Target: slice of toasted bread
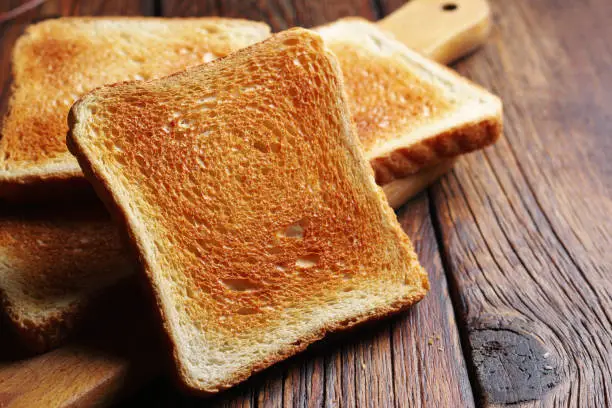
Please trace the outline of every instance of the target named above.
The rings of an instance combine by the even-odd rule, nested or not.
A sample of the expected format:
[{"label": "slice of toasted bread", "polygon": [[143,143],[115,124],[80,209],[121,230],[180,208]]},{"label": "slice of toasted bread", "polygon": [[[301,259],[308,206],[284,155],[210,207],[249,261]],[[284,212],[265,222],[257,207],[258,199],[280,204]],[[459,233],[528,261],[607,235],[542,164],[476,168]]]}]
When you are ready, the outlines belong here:
[{"label": "slice of toasted bread", "polygon": [[363,19],[347,18],[317,29],[339,60],[343,73],[351,111],[365,152],[375,171],[377,184],[384,185],[438,163],[443,160],[487,146],[497,140],[502,131],[502,107],[500,99],[452,71],[410,50],[379,28]]},{"label": "slice of toasted bread", "polygon": [[46,194],[53,192],[45,186],[52,185],[60,193],[84,186],[82,174],[73,156],[68,153],[64,142],[67,129],[66,118],[71,105],[77,98],[95,87],[120,81],[160,77],[228,54],[233,51],[261,40],[270,34],[266,24],[243,20],[216,18],[171,19],[110,17],[106,18],[64,18],[49,20],[30,26],[16,44],[13,53],[13,85],[8,114],[4,121],[0,143],[0,197],[35,196],[37,189]]},{"label": "slice of toasted bread", "polygon": [[24,346],[31,351],[42,352],[59,345],[72,333],[92,298],[102,290],[111,286],[131,274],[133,270],[127,258],[123,253],[116,229],[112,224],[106,211],[98,204],[98,208],[61,210],[53,209],[3,209],[0,215],[0,298],[7,321]]},{"label": "slice of toasted bread", "polygon": [[260,370],[299,351],[328,332],[343,329],[402,310],[422,298],[428,287],[427,278],[374,177],[353,130],[337,62],[316,33],[302,29],[292,29],[219,60],[156,81],[134,82],[100,88],[82,98],[70,110],[68,144],[94,188],[123,225],[150,282],[183,384],[194,391],[213,393],[233,385]]}]

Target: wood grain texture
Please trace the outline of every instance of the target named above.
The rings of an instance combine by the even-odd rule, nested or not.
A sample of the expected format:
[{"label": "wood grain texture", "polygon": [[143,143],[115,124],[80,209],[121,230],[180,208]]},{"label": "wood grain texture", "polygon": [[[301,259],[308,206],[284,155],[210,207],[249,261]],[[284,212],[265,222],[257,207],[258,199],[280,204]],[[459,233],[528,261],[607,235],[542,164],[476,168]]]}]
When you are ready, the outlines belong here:
[{"label": "wood grain texture", "polygon": [[422,194],[399,211],[399,219],[404,229],[413,241],[421,262],[429,274],[432,287],[427,297],[411,310],[396,317],[343,335],[338,335],[313,346],[304,353],[261,373],[240,386],[209,400],[181,395],[167,378],[158,380],[124,403],[125,407],[137,405],[156,407],[168,406],[189,407],[432,407],[468,407],[475,406],[463,358],[456,325],[433,228],[430,221],[427,196]]},{"label": "wood grain texture", "polygon": [[494,147],[460,160],[453,173],[432,190],[437,225],[449,269],[453,291],[469,345],[483,405],[490,407],[514,403],[524,407],[603,407],[612,405],[612,256],[608,248],[612,242],[612,161],[612,121],[612,49],[607,39],[612,38],[612,4],[606,0],[590,0],[586,2],[498,0],[492,2],[496,24],[491,42],[479,55],[460,64],[458,70],[499,94],[505,103],[506,137]]},{"label": "wood grain texture", "polygon": [[380,27],[394,34],[395,38],[412,49],[442,64],[448,64],[468,54],[481,46],[486,42],[491,28],[491,18],[490,9],[486,0],[454,0],[450,2],[445,2],[426,0],[412,0],[378,22]]},{"label": "wood grain texture", "polygon": [[338,0],[332,1],[286,0],[267,0],[263,1],[249,0],[245,1],[237,0],[220,1],[212,0],[205,1],[179,0],[162,0],[162,13],[166,16],[200,16],[213,15],[238,18],[244,18],[266,22],[272,27],[273,31],[280,31],[295,26],[311,27],[331,22],[343,17],[352,16],[361,16],[375,21],[381,15],[374,2],[367,0]]}]

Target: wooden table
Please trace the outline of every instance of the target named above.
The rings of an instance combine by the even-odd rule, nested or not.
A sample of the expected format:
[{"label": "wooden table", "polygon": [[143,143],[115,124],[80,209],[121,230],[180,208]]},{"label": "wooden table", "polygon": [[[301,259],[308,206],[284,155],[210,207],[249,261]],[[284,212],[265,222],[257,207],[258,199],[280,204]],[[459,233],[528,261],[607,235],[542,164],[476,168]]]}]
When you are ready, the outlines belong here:
[{"label": "wooden table", "polygon": [[[419,407],[504,406],[547,406],[602,407],[612,405],[612,256],[606,245],[612,244],[612,114],[612,4],[607,0],[492,0],[495,24],[488,46],[455,65],[460,72],[500,95],[505,103],[505,137],[492,148],[460,159],[452,173],[397,212],[403,227],[414,241],[422,263],[429,272],[433,289],[417,307],[396,318],[320,344],[305,353],[272,368],[210,401],[182,395],[167,378],[161,377],[122,403],[126,406],[313,407]],[[327,2],[278,0],[242,1],[101,0],[93,1],[50,1],[1,26],[2,58],[0,63],[3,104],[10,84],[9,57],[14,41],[28,23],[60,15],[90,15],[105,14],[187,16],[221,15],[267,21],[276,31],[295,25],[313,26],[354,14],[376,20],[400,6],[403,1],[336,0]],[[22,2],[1,0],[0,11],[9,10]]]}]

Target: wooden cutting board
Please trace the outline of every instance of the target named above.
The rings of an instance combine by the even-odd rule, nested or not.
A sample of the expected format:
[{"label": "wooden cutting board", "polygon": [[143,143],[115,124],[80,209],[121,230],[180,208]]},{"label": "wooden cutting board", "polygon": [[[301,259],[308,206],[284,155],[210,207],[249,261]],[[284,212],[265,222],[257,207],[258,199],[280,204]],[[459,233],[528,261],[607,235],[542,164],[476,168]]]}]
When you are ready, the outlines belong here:
[{"label": "wooden cutting board", "polygon": [[[164,359],[162,348],[159,344],[159,334],[150,318],[144,302],[134,301],[135,286],[128,285],[118,293],[114,293],[112,299],[104,299],[102,310],[74,343],[48,353],[33,358],[11,361],[5,357],[0,362],[0,407],[70,406],[75,407],[108,404],[126,392],[161,373]],[[490,14],[486,0],[458,0],[452,1],[424,0],[414,0],[379,22],[381,27],[394,33],[396,37],[410,47],[442,63],[451,62],[469,53],[484,42],[490,29]],[[406,200],[406,192],[421,188],[422,178],[407,180],[397,187],[396,193],[400,200]]]}]

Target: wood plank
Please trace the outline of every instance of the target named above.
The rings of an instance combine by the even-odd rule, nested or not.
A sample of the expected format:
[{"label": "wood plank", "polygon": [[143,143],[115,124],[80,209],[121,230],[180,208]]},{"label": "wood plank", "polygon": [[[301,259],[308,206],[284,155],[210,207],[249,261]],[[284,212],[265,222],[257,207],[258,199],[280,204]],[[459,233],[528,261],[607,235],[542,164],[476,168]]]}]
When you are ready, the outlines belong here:
[{"label": "wood plank", "polygon": [[[447,283],[434,230],[431,223],[429,202],[424,192],[407,204],[400,212],[400,223],[414,244],[421,263],[428,272],[431,286],[429,295],[413,310],[408,313],[405,320],[392,328],[395,373],[394,377],[399,406],[418,406],[419,399],[422,406],[441,407],[468,407],[474,405],[471,387],[465,366]],[[401,396],[419,392],[410,399],[411,404],[401,405],[407,398]],[[419,381],[422,387],[418,388],[411,385],[414,381]]]},{"label": "wood plank", "polygon": [[591,0],[578,3],[557,1],[495,0],[492,4],[497,22],[492,41],[481,56],[462,62],[458,67],[460,71],[501,95],[505,103],[506,121],[505,138],[486,151],[460,159],[453,173],[433,189],[433,203],[437,211],[436,222],[452,277],[451,285],[460,309],[460,320],[467,325],[466,335],[485,406],[499,406],[512,403],[527,407],[603,407],[612,404],[612,258],[608,248],[612,242],[612,162],[608,159],[612,153],[610,110],[612,103],[612,50],[607,39],[612,38],[612,8],[608,0]]}]

